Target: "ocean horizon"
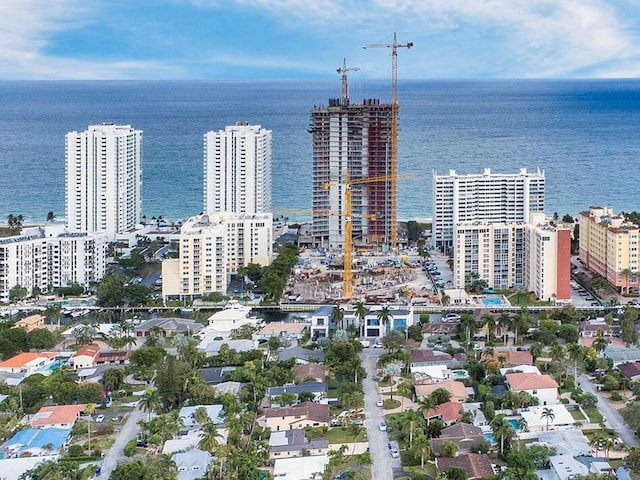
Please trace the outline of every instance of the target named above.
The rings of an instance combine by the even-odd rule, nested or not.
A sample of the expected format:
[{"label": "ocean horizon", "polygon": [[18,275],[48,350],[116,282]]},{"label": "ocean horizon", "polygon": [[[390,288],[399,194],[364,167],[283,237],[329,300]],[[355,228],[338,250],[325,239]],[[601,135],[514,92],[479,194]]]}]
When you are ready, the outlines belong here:
[{"label": "ocean horizon", "polygon": [[[259,124],[273,132],[273,181],[272,204],[275,211],[293,208],[310,212],[312,176],[311,136],[307,131],[312,108],[340,95],[340,81],[326,81],[0,81],[0,169],[0,223],[10,214],[23,214],[26,223],[44,223],[49,210],[64,218],[64,140],[66,132],[85,130],[88,125],[115,122],[143,130],[143,212],[149,222],[154,215],[171,220],[185,219],[202,211],[203,133],[243,121]],[[574,215],[592,205],[610,206],[616,212],[638,210],[636,169],[640,158],[640,80],[432,80],[428,81],[399,81],[400,104],[398,157],[399,173],[416,173],[415,178],[399,180],[398,218],[402,220],[432,217],[432,172],[480,173],[486,168],[502,173],[541,169],[546,173],[546,214]],[[389,82],[359,79],[349,77],[351,101],[359,102],[366,98],[389,99]],[[310,215],[288,215],[291,219],[306,220]]]}]

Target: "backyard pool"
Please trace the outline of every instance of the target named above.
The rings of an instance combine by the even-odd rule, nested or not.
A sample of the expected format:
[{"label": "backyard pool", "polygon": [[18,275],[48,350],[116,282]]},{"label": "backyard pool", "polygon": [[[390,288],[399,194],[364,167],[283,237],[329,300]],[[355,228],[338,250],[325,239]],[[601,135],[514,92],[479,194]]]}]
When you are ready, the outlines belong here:
[{"label": "backyard pool", "polygon": [[468,374],[466,370],[453,370],[452,373],[455,379],[463,379],[468,377]]},{"label": "backyard pool", "polygon": [[50,365],[49,364],[49,369],[50,371],[54,371],[61,367],[63,363],[64,362],[59,360],[54,362]]},{"label": "backyard pool", "polygon": [[486,433],[484,436],[486,440],[492,443],[493,444],[495,443],[495,439],[493,433]]},{"label": "backyard pool", "polygon": [[507,419],[507,422],[513,427],[514,431],[518,432],[518,419],[516,418],[510,418],[512,419]]}]

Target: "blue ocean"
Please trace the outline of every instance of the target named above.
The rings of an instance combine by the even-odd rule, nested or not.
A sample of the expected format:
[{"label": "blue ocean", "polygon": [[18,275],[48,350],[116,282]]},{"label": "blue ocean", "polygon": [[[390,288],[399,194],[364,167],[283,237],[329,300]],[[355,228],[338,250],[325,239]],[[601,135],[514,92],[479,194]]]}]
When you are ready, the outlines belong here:
[{"label": "blue ocean", "polygon": [[[48,210],[64,218],[64,136],[67,131],[84,130],[90,124],[109,122],[128,124],[143,131],[143,212],[148,218],[161,215],[167,219],[182,219],[202,211],[203,134],[244,120],[273,130],[273,209],[296,208],[303,212],[311,207],[311,137],[308,131],[310,109],[340,95],[339,78],[334,81],[223,82],[217,81],[146,81],[0,82],[0,222],[10,213],[23,215],[28,222],[44,222]],[[637,192],[640,151],[640,80],[497,80],[488,81],[400,81],[399,172],[415,172],[417,177],[399,181],[399,219],[423,218],[432,216],[432,172],[454,169],[461,173],[477,173],[488,167],[497,172],[515,172],[522,168],[546,170],[547,214],[574,214],[593,205],[611,206],[615,211],[640,210]],[[350,79],[350,99],[379,98],[389,100],[389,82],[356,79]]]}]

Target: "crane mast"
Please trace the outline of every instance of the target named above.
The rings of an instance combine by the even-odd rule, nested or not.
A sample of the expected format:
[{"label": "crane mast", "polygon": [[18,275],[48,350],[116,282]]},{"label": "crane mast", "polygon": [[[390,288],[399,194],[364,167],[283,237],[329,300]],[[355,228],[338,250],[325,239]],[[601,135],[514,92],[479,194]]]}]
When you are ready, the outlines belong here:
[{"label": "crane mast", "polygon": [[413,42],[408,42],[404,44],[398,44],[396,32],[394,32],[392,44],[372,44],[363,46],[364,49],[373,48],[391,48],[392,64],[391,105],[391,133],[390,146],[389,171],[392,178],[389,182],[390,188],[390,235],[389,242],[392,249],[396,251],[398,238],[397,231],[397,178],[397,154],[398,132],[398,110],[399,106],[398,102],[397,85],[397,48],[405,48],[409,49],[413,47]]},{"label": "crane mast", "polygon": [[349,97],[347,75],[347,71],[358,71],[361,69],[358,67],[347,67],[346,62],[346,57],[343,60],[343,66],[338,68],[337,72],[342,74],[342,96],[341,94],[342,105],[347,106],[349,102]]}]

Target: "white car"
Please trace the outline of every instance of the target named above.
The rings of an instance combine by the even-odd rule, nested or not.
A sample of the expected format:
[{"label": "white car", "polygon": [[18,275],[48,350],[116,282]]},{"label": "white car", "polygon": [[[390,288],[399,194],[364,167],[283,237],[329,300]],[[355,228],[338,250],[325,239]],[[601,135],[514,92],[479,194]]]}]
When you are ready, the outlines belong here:
[{"label": "white car", "polygon": [[104,422],[105,418],[105,416],[103,415],[98,415],[96,418],[95,422],[98,423],[100,423]]},{"label": "white car", "polygon": [[387,425],[385,421],[380,421],[379,424],[379,430],[382,431],[387,431]]},{"label": "white car", "polygon": [[392,458],[398,458],[400,456],[398,450],[396,448],[392,448],[390,451]]},{"label": "white car", "polygon": [[383,405],[383,401],[384,400],[380,399],[376,402],[376,406],[378,407],[382,407]]},{"label": "white car", "polygon": [[381,340],[377,339],[377,341],[376,339],[373,345],[373,348],[383,348],[383,345]]}]

